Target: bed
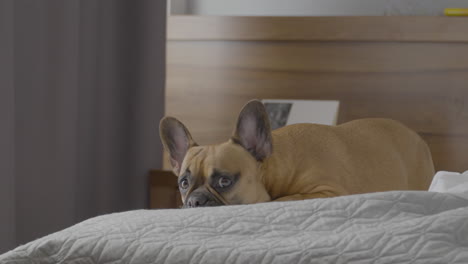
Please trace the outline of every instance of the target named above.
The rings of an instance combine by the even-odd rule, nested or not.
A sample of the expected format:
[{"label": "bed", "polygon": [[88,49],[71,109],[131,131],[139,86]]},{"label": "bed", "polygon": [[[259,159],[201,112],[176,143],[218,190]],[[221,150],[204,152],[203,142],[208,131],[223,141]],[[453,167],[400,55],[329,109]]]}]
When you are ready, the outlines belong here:
[{"label": "bed", "polygon": [[250,205],[187,209],[156,210],[148,211],[142,210],[106,215],[87,220],[72,227],[20,247],[0,257],[0,263],[196,263],[387,263],[468,263],[468,200],[448,194],[421,192],[386,192],[328,199],[319,199],[291,202],[279,202]]},{"label": "bed", "polygon": [[[420,134],[427,142],[432,152],[436,170],[463,171],[468,169],[468,35],[468,20],[461,18],[423,17],[209,17],[178,16],[169,18],[168,29],[166,94],[166,114],[175,116],[185,123],[199,144],[220,143],[229,137],[239,109],[250,99],[320,99],[340,101],[338,123],[365,117],[381,117],[397,119]],[[424,191],[391,191],[323,199],[210,208],[141,210],[99,216],[29,243],[0,256],[1,263],[289,263],[468,263],[468,199],[449,193],[436,193]],[[151,180],[151,203],[153,208],[178,208],[176,178],[168,172],[153,170]],[[163,169],[169,169],[167,161]]]}]

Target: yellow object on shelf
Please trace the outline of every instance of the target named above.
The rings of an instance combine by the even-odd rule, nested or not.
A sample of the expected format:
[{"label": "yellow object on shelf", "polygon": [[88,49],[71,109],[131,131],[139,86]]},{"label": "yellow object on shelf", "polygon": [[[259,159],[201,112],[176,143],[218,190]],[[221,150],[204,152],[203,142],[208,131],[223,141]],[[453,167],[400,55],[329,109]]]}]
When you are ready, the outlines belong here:
[{"label": "yellow object on shelf", "polygon": [[444,10],[444,14],[447,16],[468,16],[468,8],[447,8]]}]

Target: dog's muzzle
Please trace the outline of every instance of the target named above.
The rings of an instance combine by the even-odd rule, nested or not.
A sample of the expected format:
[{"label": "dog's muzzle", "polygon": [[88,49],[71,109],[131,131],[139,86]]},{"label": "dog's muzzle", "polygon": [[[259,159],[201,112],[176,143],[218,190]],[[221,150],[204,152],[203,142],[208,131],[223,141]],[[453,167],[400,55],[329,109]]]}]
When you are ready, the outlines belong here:
[{"label": "dog's muzzle", "polygon": [[209,192],[205,191],[195,191],[190,194],[186,199],[184,204],[184,208],[204,207],[209,206],[220,206],[225,204],[222,202],[215,196]]}]

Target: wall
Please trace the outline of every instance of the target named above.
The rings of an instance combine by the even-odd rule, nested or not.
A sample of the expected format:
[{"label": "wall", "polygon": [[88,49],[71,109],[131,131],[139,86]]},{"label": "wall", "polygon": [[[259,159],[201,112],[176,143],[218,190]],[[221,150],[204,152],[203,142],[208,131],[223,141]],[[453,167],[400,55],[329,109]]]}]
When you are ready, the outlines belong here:
[{"label": "wall", "polygon": [[13,152],[14,132],[14,92],[13,90],[14,80],[12,67],[13,63],[13,13],[11,12],[13,5],[13,0],[0,1],[0,36],[3,36],[0,42],[0,60],[7,63],[0,63],[0,159],[0,254],[14,245],[15,227],[15,212],[14,207],[15,203],[14,194],[14,156]]},{"label": "wall", "polygon": [[238,0],[234,1],[230,0],[172,0],[172,14],[214,15],[255,16],[338,16],[361,15],[443,15],[443,8],[452,7],[463,7],[468,8],[468,1],[464,0],[356,0],[291,0],[287,1],[283,0]]}]

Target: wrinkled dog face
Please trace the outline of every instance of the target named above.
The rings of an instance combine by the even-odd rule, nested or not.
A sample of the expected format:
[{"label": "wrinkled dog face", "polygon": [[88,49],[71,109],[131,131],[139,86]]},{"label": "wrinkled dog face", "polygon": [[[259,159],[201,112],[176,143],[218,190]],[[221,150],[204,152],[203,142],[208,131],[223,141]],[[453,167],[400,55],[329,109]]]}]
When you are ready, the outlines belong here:
[{"label": "wrinkled dog face", "polygon": [[160,127],[160,133],[163,144],[169,154],[174,173],[178,176],[179,187],[185,207],[215,206],[222,205],[255,203],[269,201],[270,198],[261,181],[259,176],[261,163],[270,155],[272,150],[271,133],[267,116],[262,103],[258,101],[251,101],[244,107],[239,116],[235,130],[230,140],[222,144],[205,146],[198,146],[193,140],[187,128],[175,118],[167,117],[161,120]]},{"label": "wrinkled dog face", "polygon": [[188,150],[187,154],[178,177],[179,187],[185,206],[191,207],[217,205],[252,203],[259,199],[257,189],[261,189],[261,184],[257,179],[256,174],[258,165],[256,160],[252,157],[241,147],[233,143],[230,142],[212,146],[194,147]]}]

